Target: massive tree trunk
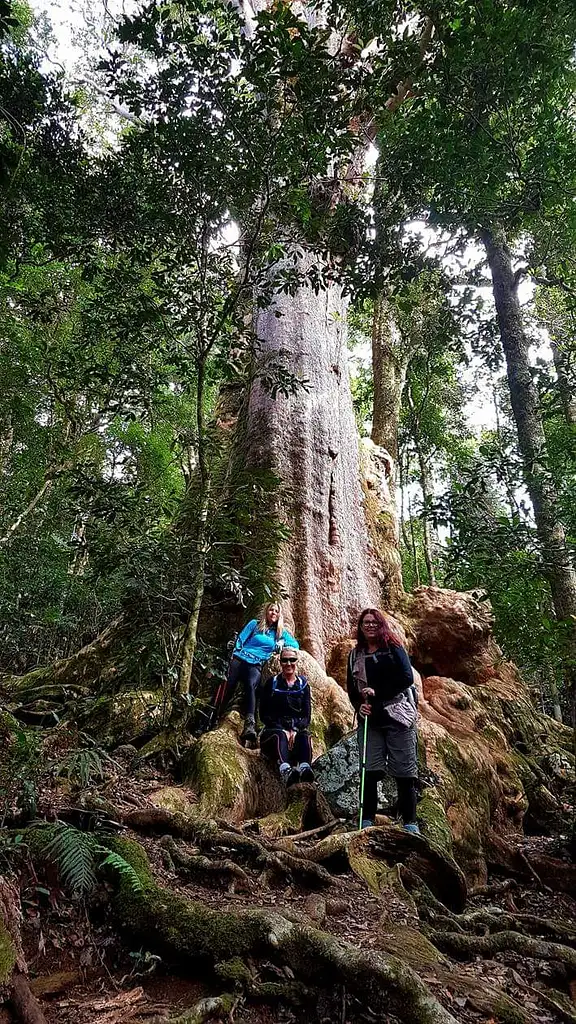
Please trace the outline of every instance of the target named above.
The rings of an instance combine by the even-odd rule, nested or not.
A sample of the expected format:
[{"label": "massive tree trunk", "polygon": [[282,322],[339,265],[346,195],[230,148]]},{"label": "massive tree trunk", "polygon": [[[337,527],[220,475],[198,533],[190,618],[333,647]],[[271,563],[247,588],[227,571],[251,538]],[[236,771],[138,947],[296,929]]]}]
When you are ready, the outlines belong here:
[{"label": "massive tree trunk", "polygon": [[[342,636],[349,636],[358,612],[367,604],[379,604],[384,579],[378,555],[370,542],[360,470],[359,446],[348,376],[346,337],[346,299],[337,283],[317,292],[304,284],[292,295],[278,294],[272,306],[258,315],[256,328],[258,342],[257,371],[249,398],[247,414],[248,455],[255,465],[271,468],[281,480],[281,495],[277,512],[287,524],[290,535],[281,554],[279,573],[281,585],[285,588],[297,635],[306,649],[323,664],[327,650]],[[259,376],[271,362],[281,364],[308,384],[291,394],[272,397]]]},{"label": "massive tree trunk", "polygon": [[546,444],[537,391],[529,361],[529,340],[524,329],[517,288],[518,282],[513,271],[511,255],[503,231],[482,229],[480,236],[485,247],[492,276],[497,315],[506,362],[511,401],[524,468],[524,477],[533,507],[546,576],[549,582],[556,616],[571,623],[571,645],[573,657],[576,657],[576,639],[573,620],[576,616],[576,575],[566,540],[564,528],[560,520],[557,497],[548,466]]}]

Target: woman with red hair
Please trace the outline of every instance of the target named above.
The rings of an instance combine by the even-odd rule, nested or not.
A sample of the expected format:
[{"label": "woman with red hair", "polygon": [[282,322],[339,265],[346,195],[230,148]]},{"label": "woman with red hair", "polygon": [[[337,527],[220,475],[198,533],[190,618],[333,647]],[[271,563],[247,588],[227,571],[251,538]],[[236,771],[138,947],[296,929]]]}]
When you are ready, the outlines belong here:
[{"label": "woman with red hair", "polygon": [[377,785],[387,772],[396,780],[398,795],[398,810],[407,831],[419,833],[416,817],[417,743],[416,723],[417,715],[414,681],[411,663],[399,637],[379,610],[367,607],[360,615],[357,632],[357,644],[350,654],[348,665],[347,684],[350,699],[359,715],[358,743],[361,750],[364,742],[364,722],[367,718],[366,770],[362,811],[362,828],[374,825],[378,799]]}]

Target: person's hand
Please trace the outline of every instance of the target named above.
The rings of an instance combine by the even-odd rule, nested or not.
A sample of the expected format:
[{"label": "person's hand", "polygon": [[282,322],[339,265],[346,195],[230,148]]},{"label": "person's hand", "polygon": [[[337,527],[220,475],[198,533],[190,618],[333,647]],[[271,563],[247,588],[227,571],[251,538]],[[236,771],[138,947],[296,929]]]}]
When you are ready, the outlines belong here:
[{"label": "person's hand", "polygon": [[364,703],[360,706],[359,711],[362,716],[367,717],[371,714],[372,710],[371,704]]},{"label": "person's hand", "polygon": [[289,749],[292,749],[296,733],[292,730],[284,730],[286,737],[287,737]]},{"label": "person's hand", "polygon": [[361,694],[363,698],[366,698],[375,696],[375,692],[373,688],[367,687],[366,687],[361,690]]}]

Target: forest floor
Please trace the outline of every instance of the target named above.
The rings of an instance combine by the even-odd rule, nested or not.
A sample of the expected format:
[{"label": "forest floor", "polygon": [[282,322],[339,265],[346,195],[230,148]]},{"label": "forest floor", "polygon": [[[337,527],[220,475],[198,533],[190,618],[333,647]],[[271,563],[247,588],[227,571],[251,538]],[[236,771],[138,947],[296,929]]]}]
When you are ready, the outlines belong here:
[{"label": "forest floor", "polygon": [[[19,879],[24,909],[23,943],[33,992],[38,996],[47,1024],[158,1024],[223,991],[222,983],[208,973],[204,978],[154,951],[156,943],[120,938],[114,914],[114,893],[110,884],[101,883],[88,908],[83,901],[71,899],[60,885],[56,872],[37,873],[31,862]],[[231,879],[224,874],[190,877],[175,866],[159,836],[125,828],[120,834],[134,837],[146,850],[157,882],[168,890],[216,910],[264,908],[277,911],[290,920],[317,927],[366,951],[387,950],[382,938],[387,911],[387,892],[378,895],[344,863],[330,869],[334,879],[328,887],[310,887],[243,861],[244,879]],[[467,957],[465,963],[444,955],[444,966],[471,980],[473,989],[495,985],[527,1011],[514,1024],[529,1020],[553,1024],[576,1020],[576,971],[548,957],[525,956],[511,949]],[[324,996],[322,988],[313,987],[311,1000],[298,1005],[264,1002],[237,988],[237,999],[230,1009],[202,1019],[269,1024],[276,1021],[288,1024],[353,1024],[383,1020],[395,1024],[396,1017],[372,1012],[341,986]],[[490,878],[494,885],[486,894],[470,893],[464,913],[484,910],[492,914],[533,915],[574,927],[573,938],[564,940],[567,946],[576,948],[576,896],[539,886],[537,880]],[[121,814],[152,808],[151,796],[175,782],[170,775],[147,766],[134,774],[117,772],[97,789],[100,799],[109,800]],[[499,1020],[512,1024],[514,1015],[509,1011],[495,1017],[457,986],[431,966],[417,971],[443,1006],[462,1024]],[[43,818],[66,817],[74,806],[73,792],[57,783],[45,787],[41,798]],[[248,964],[256,982],[291,982],[292,969],[261,959]],[[553,840],[534,836],[523,841],[558,856],[561,852]],[[184,856],[197,851],[194,842],[178,836],[172,840]],[[303,857],[313,849],[318,839],[310,836],[298,844]],[[11,1020],[6,1011],[0,1010],[0,1024]],[[193,803],[194,792],[182,788],[183,795]],[[491,929],[479,927],[475,934],[488,935]],[[233,862],[237,851],[228,852]]]}]

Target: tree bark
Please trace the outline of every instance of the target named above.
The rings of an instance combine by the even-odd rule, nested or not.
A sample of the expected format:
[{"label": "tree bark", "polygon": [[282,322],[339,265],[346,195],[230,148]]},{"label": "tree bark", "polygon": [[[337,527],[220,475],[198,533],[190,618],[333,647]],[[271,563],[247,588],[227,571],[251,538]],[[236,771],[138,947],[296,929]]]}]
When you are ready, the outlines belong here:
[{"label": "tree bark", "polygon": [[396,465],[398,461],[398,433],[402,393],[405,383],[408,360],[401,350],[400,337],[391,312],[384,298],[380,295],[375,303],[372,334],[372,357],[374,396],[373,405],[372,440],[387,450]]},{"label": "tree bark", "polygon": [[[556,491],[548,466],[546,442],[537,392],[529,360],[529,340],[524,329],[518,294],[518,282],[513,270],[511,254],[503,231],[498,228],[493,230],[481,229],[480,236],[485,248],[491,272],[496,310],[507,367],[507,373],[513,412],[524,469],[524,477],[533,507],[538,537],[541,547],[545,573],[550,586],[554,608],[558,619],[570,622],[571,630],[570,644],[572,660],[576,659],[576,574],[567,544],[563,525],[560,520]],[[572,668],[570,674],[573,687],[576,672]]]},{"label": "tree bark", "polygon": [[[358,613],[365,606],[379,603],[384,573],[377,552],[371,547],[366,521],[360,473],[358,442],[348,375],[346,339],[347,302],[339,286],[334,282],[318,292],[302,284],[293,295],[277,294],[272,306],[258,315],[256,322],[257,345],[256,374],[249,397],[246,430],[248,458],[252,464],[272,470],[281,480],[282,496],[278,512],[291,532],[280,556],[279,581],[284,589],[296,632],[305,649],[323,664],[327,651],[336,640],[349,636]],[[258,373],[271,361],[282,364],[308,384],[287,397],[280,394],[275,398],[262,386]],[[306,257],[301,258],[299,270],[306,274]]]}]

